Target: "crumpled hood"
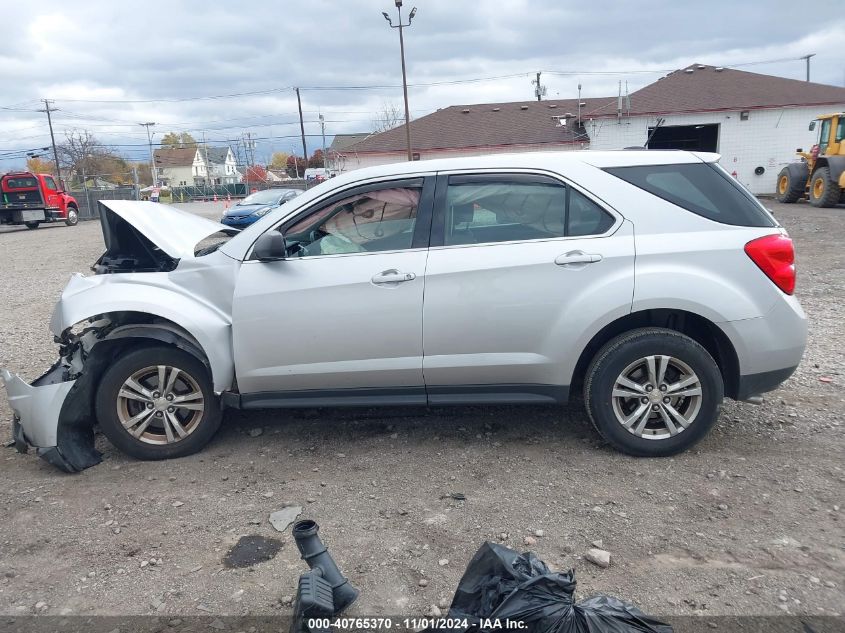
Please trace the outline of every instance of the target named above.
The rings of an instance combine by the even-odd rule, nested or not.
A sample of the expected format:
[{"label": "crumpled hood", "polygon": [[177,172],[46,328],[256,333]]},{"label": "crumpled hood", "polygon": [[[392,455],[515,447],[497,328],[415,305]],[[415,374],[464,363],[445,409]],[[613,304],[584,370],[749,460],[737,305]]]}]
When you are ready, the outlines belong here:
[{"label": "crumpled hood", "polygon": [[107,249],[112,250],[113,242],[117,239],[116,224],[112,213],[123,219],[165,253],[176,260],[193,256],[197,244],[208,236],[221,231],[230,232],[230,227],[163,204],[146,201],[104,200],[99,202],[107,210],[100,216]]}]

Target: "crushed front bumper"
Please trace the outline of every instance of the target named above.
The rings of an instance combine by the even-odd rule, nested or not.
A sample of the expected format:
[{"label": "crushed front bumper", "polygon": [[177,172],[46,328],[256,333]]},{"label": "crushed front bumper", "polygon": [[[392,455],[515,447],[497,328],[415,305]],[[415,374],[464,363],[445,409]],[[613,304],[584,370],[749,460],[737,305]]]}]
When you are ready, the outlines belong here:
[{"label": "crushed front bumper", "polygon": [[78,397],[77,380],[64,380],[65,368],[59,360],[43,375],[30,384],[5,369],[0,370],[0,377],[3,381],[13,415],[13,441],[18,452],[27,453],[30,446],[36,449],[37,455],[66,472],[78,472],[101,461],[101,455],[93,448],[93,430],[90,425],[79,425],[79,407],[74,405]]}]

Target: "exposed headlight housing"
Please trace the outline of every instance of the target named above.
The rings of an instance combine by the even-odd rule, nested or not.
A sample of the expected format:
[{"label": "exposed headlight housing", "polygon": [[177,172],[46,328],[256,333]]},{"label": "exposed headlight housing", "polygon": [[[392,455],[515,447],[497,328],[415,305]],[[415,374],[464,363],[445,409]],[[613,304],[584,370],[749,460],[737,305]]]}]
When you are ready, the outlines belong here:
[{"label": "exposed headlight housing", "polygon": [[261,217],[267,214],[271,211],[271,207],[269,207],[258,210],[251,215],[258,217]]}]

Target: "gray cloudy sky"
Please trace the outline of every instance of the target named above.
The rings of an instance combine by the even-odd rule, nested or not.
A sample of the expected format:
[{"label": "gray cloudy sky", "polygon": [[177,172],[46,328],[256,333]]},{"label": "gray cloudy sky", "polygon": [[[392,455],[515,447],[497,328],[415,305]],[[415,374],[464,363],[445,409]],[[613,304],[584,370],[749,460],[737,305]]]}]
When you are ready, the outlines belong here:
[{"label": "gray cloudy sky", "polygon": [[[317,112],[325,114],[328,134],[371,130],[374,113],[385,102],[402,103],[397,33],[381,17],[382,10],[395,16],[394,0],[346,0],[202,2],[186,1],[40,0],[36,3],[7,3],[0,26],[0,170],[23,164],[21,151],[49,144],[45,115],[38,112],[40,98],[55,99],[57,137],[74,128],[86,128],[130,159],[146,159],[146,136],[138,121],[156,121],[157,139],[166,131],[190,130],[195,137],[223,143],[249,132],[260,139],[257,158],[266,159],[272,150],[301,151],[295,96],[289,87],[301,86],[308,135],[318,135]],[[547,71],[542,77],[550,98],[574,98],[580,81],[584,96],[615,94],[620,79],[633,90],[655,80],[666,71],[697,62],[725,65],[778,61],[741,67],[746,70],[804,79],[804,62],[794,58],[813,52],[812,80],[845,86],[845,18],[830,21],[827,16],[842,16],[841,0],[818,0],[803,20],[794,2],[643,0],[636,2],[509,0],[415,0],[419,10],[405,39],[410,84],[520,75],[493,80],[410,87],[412,117],[452,104],[531,99],[530,72]],[[346,86],[387,86],[376,90],[334,89]],[[309,153],[322,142],[315,136],[308,136]],[[195,99],[235,93],[261,93],[236,97]],[[415,2],[406,0],[406,12]]]}]

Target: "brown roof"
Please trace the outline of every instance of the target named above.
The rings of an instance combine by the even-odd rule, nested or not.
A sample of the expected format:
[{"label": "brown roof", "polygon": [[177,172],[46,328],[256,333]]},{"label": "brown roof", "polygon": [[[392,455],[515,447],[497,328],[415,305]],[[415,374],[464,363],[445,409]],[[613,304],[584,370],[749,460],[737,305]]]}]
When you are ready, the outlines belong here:
[{"label": "brown roof", "polygon": [[[578,99],[534,101],[450,106],[410,122],[413,150],[424,150],[521,145],[576,143],[589,141],[582,129],[576,129],[574,117],[565,128],[558,126],[558,118],[568,114],[577,115]],[[346,152],[386,152],[400,150],[406,147],[405,131],[404,125],[369,137],[347,148]],[[603,107],[609,100],[615,102],[616,98],[584,98],[581,114]]]},{"label": "brown roof", "polygon": [[192,165],[198,148],[179,148],[169,149],[155,149],[154,156],[156,167],[180,167]]},{"label": "brown roof", "polygon": [[[630,116],[795,106],[819,106],[845,103],[845,88],[783,78],[725,68],[694,64],[683,69],[677,70],[630,95]],[[576,99],[516,102],[450,106],[411,122],[412,148],[416,150],[449,149],[517,145],[531,145],[588,141],[583,129],[575,129],[574,120],[565,128],[556,127],[556,121],[551,117],[577,113],[578,104]],[[401,152],[406,146],[404,125],[391,130],[371,136],[347,148],[346,152]],[[619,99],[615,97],[582,98],[581,117],[585,119],[616,116]],[[623,96],[623,115],[628,115],[628,107]]]},{"label": "brown roof", "polygon": [[328,149],[337,152],[343,151],[350,146],[372,135],[372,132],[368,132],[364,133],[352,133],[336,134],[329,148]]},{"label": "brown roof", "polygon": [[[838,104],[845,103],[845,88],[772,76],[726,68],[717,71],[717,67],[694,64],[683,69],[677,70],[630,95],[630,115],[697,112]],[[615,104],[595,116],[616,115]]]}]

